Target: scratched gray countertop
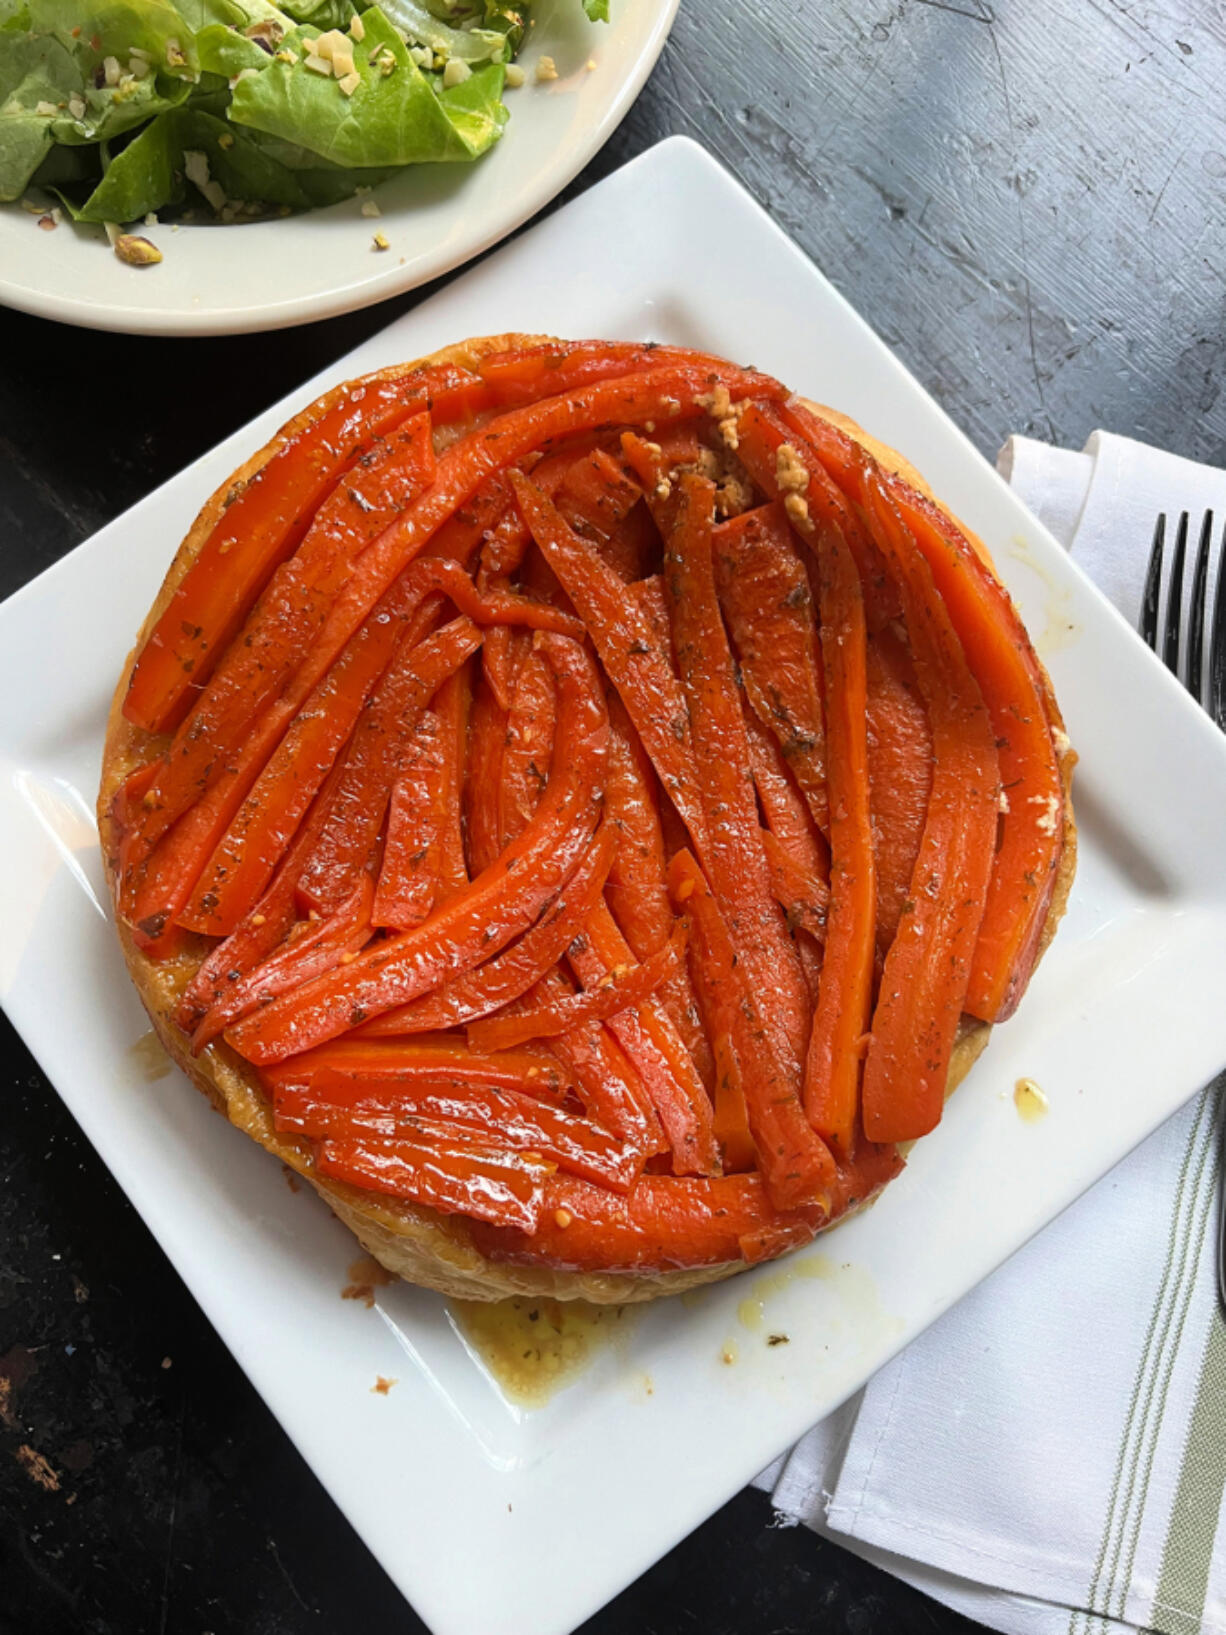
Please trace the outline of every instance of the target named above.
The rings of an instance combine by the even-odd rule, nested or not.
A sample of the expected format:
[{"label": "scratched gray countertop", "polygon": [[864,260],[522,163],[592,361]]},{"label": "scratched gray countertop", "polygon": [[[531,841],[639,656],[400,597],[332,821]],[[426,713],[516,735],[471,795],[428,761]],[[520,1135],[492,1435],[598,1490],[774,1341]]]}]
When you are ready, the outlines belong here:
[{"label": "scratched gray countertop", "polygon": [[[1016,430],[1077,447],[1100,425],[1207,460],[1222,460],[1226,190],[1226,5],[1212,0],[684,0],[674,34],[642,98],[572,193],[675,131],[697,138],[736,174],[894,348],[986,455]],[[357,1628],[423,1629],[328,1501],[219,1343],[7,1024],[0,1018],[0,1562],[0,1633],[344,1635]],[[0,313],[0,595],[7,594],[289,388],[418,300],[421,293],[314,329],[211,342],[127,340]],[[972,1627],[804,1530],[774,1530],[764,1498],[743,1494],[585,1627],[585,1635],[783,1635],[914,1635]],[[43,1453],[58,1476],[54,1491],[34,1484],[23,1448]]]}]

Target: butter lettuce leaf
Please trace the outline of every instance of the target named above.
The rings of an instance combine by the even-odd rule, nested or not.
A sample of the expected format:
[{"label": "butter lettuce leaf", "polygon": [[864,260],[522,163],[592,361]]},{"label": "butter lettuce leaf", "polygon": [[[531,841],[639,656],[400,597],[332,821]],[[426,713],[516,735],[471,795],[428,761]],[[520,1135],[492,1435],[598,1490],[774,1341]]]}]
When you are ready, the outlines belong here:
[{"label": "butter lettuce leaf", "polygon": [[427,46],[446,61],[454,58],[473,65],[485,62],[504,62],[510,60],[511,48],[506,34],[490,28],[459,28],[442,21],[418,0],[381,0],[381,9],[390,22],[409,37],[410,42],[419,46]]},{"label": "butter lettuce leaf", "polygon": [[413,62],[399,35],[379,6],[363,13],[364,39],[353,47],[359,83],[348,97],[335,79],[309,70],[302,59],[289,63],[270,58],[262,71],[240,80],[234,87],[229,119],[307,149],[333,164],[358,168],[383,168],[419,162],[468,161],[485,152],[499,136],[507,114],[500,101],[506,72],[500,63],[480,67],[464,84],[439,93]]}]

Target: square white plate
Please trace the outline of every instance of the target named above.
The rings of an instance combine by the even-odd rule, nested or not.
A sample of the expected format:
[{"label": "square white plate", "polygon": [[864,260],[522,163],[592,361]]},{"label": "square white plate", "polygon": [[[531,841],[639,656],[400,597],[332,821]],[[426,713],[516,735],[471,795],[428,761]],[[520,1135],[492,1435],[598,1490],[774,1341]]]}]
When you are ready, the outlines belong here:
[{"label": "square white plate", "polygon": [[[1101,1175],[1226,1061],[1226,846],[1226,742],[950,422],[819,273],[697,146],[674,138],[626,167],[374,338],[138,505],[0,608],[0,998],[47,1073],[259,1390],[361,1535],[437,1635],[562,1635],[623,1587]],[[91,812],[111,684],[178,540],[210,490],[292,412],[332,382],[465,336],[514,327],[576,336],[655,337],[746,359],[849,413],[908,455],[991,548],[1049,662],[1077,749],[1082,855],[1072,908],[1023,1005],[877,1207],[786,1263],[642,1312],[590,1370],[538,1411],[517,1409],[464,1347],[440,1298],[402,1286],[382,1290],[373,1310],[338,1298],[354,1244],[309,1194],[291,1195],[276,1165],[212,1114],[176,1073],[148,1083],[131,1048],[147,1028],[109,927]],[[1035,1077],[1051,1100],[1049,1117],[1023,1125],[1010,1094],[1021,1075]],[[398,1379],[389,1395],[371,1394],[377,1374]]]}]

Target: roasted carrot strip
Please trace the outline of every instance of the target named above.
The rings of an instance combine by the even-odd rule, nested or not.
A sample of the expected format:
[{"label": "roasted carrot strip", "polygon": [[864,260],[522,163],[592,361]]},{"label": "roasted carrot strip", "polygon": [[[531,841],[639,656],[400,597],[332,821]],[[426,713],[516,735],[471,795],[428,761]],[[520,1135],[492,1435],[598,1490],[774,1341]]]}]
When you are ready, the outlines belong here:
[{"label": "roasted carrot strip", "polygon": [[638,960],[644,959],[666,944],[672,925],[665,874],[666,868],[662,834],[655,796],[655,778],[640,739],[619,696],[614,691],[609,698],[611,736],[606,798],[607,818],[617,831],[618,847],[605,893],[614,917]]},{"label": "roasted carrot strip", "polygon": [[212,677],[174,736],[145,812],[141,841],[149,848],[188,806],[199,799],[264,710],[278,698],[319,629],[354,556],[430,483],[435,469],[429,414],[416,414],[370,450],[322,505],[296,554],[278,569],[244,626],[219,659]]},{"label": "roasted carrot strip", "polygon": [[643,576],[656,533],[646,508],[641,505],[643,490],[605,448],[595,448],[569,466],[554,499],[562,516],[580,535],[592,541],[611,568],[627,583]]},{"label": "roasted carrot strip", "polygon": [[469,886],[422,925],[369,948],[344,970],[319,978],[238,1024],[227,1036],[239,1053],[260,1064],[276,1061],[334,1037],[374,1016],[432,990],[448,977],[461,974],[495,954],[530,924],[576,868],[596,825],[598,792],[607,758],[607,714],[592,663],[570,638],[542,634],[538,639],[554,665],[559,689],[558,745],[553,776],[540,805],[522,836]]},{"label": "roasted carrot strip", "polygon": [[762,833],[762,843],[769,869],[773,893],[784,912],[789,927],[794,931],[803,929],[819,943],[824,943],[829,903],[829,890],[823,883],[800,864],[793,855],[768,829]]},{"label": "roasted carrot strip", "polygon": [[[723,916],[762,1009],[773,1056],[781,1078],[799,1095],[802,1063],[809,1030],[808,996],[797,955],[772,892],[748,761],[748,746],[732,661],[716,595],[712,554],[713,483],[689,474],[681,479],[677,524],[668,544],[665,572],[675,648],[692,721],[700,788],[709,841],[706,853],[699,852]],[[813,1184],[824,1168],[819,1143],[811,1144]],[[757,1071],[743,1060],[743,1073]]]},{"label": "roasted carrot strip", "polygon": [[[999,844],[965,999],[969,1012],[990,1021],[1006,1019],[1014,1011],[1034,966],[1063,848],[1065,797],[1053,730],[1060,722],[1049,722],[1041,669],[1027,633],[1008,594],[963,532],[935,505],[897,478],[882,479],[928,566],[988,707],[998,745],[1001,778],[1010,802],[1001,820]],[[794,407],[784,416],[799,427],[827,467],[855,492],[863,488],[868,465],[857,459],[853,446],[837,429]]]},{"label": "roasted carrot strip", "polygon": [[466,663],[449,677],[438,690],[433,704],[441,724],[442,761],[439,794],[439,903],[447,901],[469,883],[463,828],[463,785],[472,699],[471,664]]},{"label": "roasted carrot strip", "polygon": [[500,842],[503,847],[523,832],[539,802],[550,775],[556,719],[556,701],[552,673],[541,654],[528,652],[518,671],[506,727],[498,793]]},{"label": "roasted carrot strip", "polygon": [[470,1085],[517,1090],[529,1095],[558,1096],[568,1088],[568,1078],[560,1063],[549,1053],[519,1050],[484,1055],[467,1049],[460,1038],[446,1035],[430,1040],[407,1041],[340,1039],[264,1069],[263,1078],[276,1091],[287,1085],[303,1086],[342,1103],[366,1091],[414,1085],[461,1090]]},{"label": "roasted carrot strip", "polygon": [[272,458],[241,488],[214,527],[144,645],[132,672],[123,712],[130,721],[151,731],[165,731],[178,723],[276,567],[296,550],[322,501],[370,443],[423,406],[419,379],[410,377],[339,388],[310,425],[292,431]]},{"label": "roasted carrot strip", "polygon": [[648,1094],[630,1061],[608,1029],[596,1023],[575,1029],[552,1042],[553,1052],[574,1077],[587,1113],[628,1143],[636,1151],[652,1156],[669,1148]]},{"label": "roasted carrot strip", "polygon": [[466,825],[466,853],[470,874],[480,874],[494,862],[502,849],[499,804],[501,773],[507,726],[507,714],[484,679],[476,686],[467,751],[466,777],[463,794]]},{"label": "roasted carrot strip", "polygon": [[865,484],[876,539],[899,585],[916,672],[932,724],[934,757],[933,780],[921,850],[898,935],[886,957],[864,1075],[863,1114],[865,1133],[874,1141],[909,1140],[928,1132],[940,1120],[951,1056],[985,904],[996,839],[999,768],[992,723],[943,601],[935,592],[930,571],[906,523],[880,482],[871,475]]},{"label": "roasted carrot strip", "polygon": [[362,713],[346,753],[345,770],[335,792],[329,817],[298,879],[299,900],[305,906],[326,914],[349,892],[381,828],[392,782],[398,777],[416,725],[429,699],[479,646],[480,632],[469,619],[461,617],[416,646],[403,645]]},{"label": "roasted carrot strip", "polygon": [[[709,995],[720,1030],[730,1039],[736,1055],[748,1124],[770,1195],[780,1208],[809,1207],[829,1196],[835,1180],[834,1159],[806,1121],[798,1096],[780,1069],[752,981],[737,951],[715,895],[693,855],[683,850],[670,863],[670,885],[675,903],[690,917],[701,970],[700,992]],[[721,1110],[726,1130],[735,1142],[743,1143],[735,1077],[727,1085]]]},{"label": "roasted carrot strip", "polygon": [[824,835],[829,831],[822,693],[814,607],[807,569],[797,549],[782,504],[776,502],[721,524],[714,533],[714,552],[721,605],[728,620],[748,698],[763,724],[775,735]]},{"label": "roasted carrot strip", "polygon": [[[233,763],[246,774],[259,774],[221,832],[179,866],[193,917],[215,934],[227,934],[257,899],[348,737],[367,698],[401,637],[421,630],[422,594],[420,587],[402,581],[387,597],[369,626],[359,633],[336,667],[295,718],[285,697],[269,709],[259,730],[243,747]],[[216,797],[217,785],[178,822],[184,824]]]},{"label": "roasted carrot strip", "polygon": [[187,904],[200,869],[247,796],[256,771],[281,733],[281,722],[272,714],[257,728],[250,757],[227,768],[201,801],[184,813],[168,831],[141,867],[131,871],[121,884],[120,911],[131,926],[137,945],[152,959],[169,957],[178,944],[171,928]]},{"label": "roasted carrot strip", "polygon": [[680,1267],[714,1266],[742,1260],[740,1237],[772,1226],[805,1225],[810,1236],[829,1215],[819,1209],[782,1215],[773,1208],[760,1175],[750,1174],[709,1178],[642,1176],[628,1196],[622,1197],[577,1178],[554,1176],[547,1179],[536,1228],[530,1232],[473,1227],[473,1243],[491,1260],[507,1263],[535,1263],[580,1270],[643,1272]]},{"label": "roasted carrot strip", "polygon": [[513,473],[511,479],[517,501],[540,549],[562,583],[583,620],[606,671],[620,695],[665,787],[698,845],[705,841],[705,823],[698,795],[685,699],[667,654],[660,649],[636,604],[627,597],[623,583],[587,543],[572,531],[554,507],[531,483]]},{"label": "roasted carrot strip", "polygon": [[932,779],[932,734],[908,650],[890,628],[878,631],[869,641],[867,659],[867,713],[870,796],[875,845],[878,949],[885,955],[897,932],[918,856],[927,812]]},{"label": "roasted carrot strip", "polygon": [[643,1156],[599,1125],[567,1109],[517,1091],[472,1084],[460,1090],[416,1082],[375,1089],[355,1084],[344,1095],[326,1094],[292,1082],[279,1087],[275,1094],[276,1127],[315,1139],[328,1138],[359,1142],[368,1137],[387,1140],[477,1139],[496,1149],[533,1152],[563,1169],[620,1192],[627,1192],[643,1166]]},{"label": "roasted carrot strip", "polygon": [[776,740],[763,726],[754,711],[746,709],[745,726],[749,750],[749,763],[766,827],[796,864],[812,878],[819,890],[829,884],[829,852]]},{"label": "roasted carrot strip", "polygon": [[327,918],[300,921],[291,928],[287,942],[226,989],[224,996],[203,1016],[192,1037],[193,1055],[198,1053],[237,1018],[274,995],[290,991],[316,975],[333,969],[355,954],[370,939],[373,883],[368,873],[359,875],[350,893]]},{"label": "roasted carrot strip", "polygon": [[818,545],[819,586],[828,752],[831,860],[830,893],[820,988],[806,1064],[805,1110],[815,1129],[843,1155],[851,1149],[858,1109],[861,1061],[860,1039],[867,1030],[872,997],[876,897],[873,840],[870,816],[866,714],[866,625],[859,572],[843,534],[832,523],[820,530]]},{"label": "roasted carrot strip", "polygon": [[555,964],[582,929],[599,900],[615,844],[612,828],[605,823],[569,881],[518,941],[468,974],[443,984],[435,992],[382,1015],[361,1028],[363,1037],[399,1036],[459,1025],[485,1017],[525,995]]},{"label": "roasted carrot strip", "polygon": [[542,1205],[542,1180],[548,1166],[525,1156],[463,1140],[415,1142],[409,1140],[381,1142],[367,1138],[361,1141],[325,1140],[319,1144],[317,1166],[320,1174],[369,1190],[376,1190],[425,1205],[441,1213],[456,1213],[504,1227],[535,1231]]},{"label": "roasted carrot strip", "polygon": [[[650,999],[608,1018],[610,1029],[641,1078],[671,1145],[676,1173],[717,1173],[720,1156],[714,1135],[712,1107],[702,1077],[659,999]],[[633,967],[633,956],[605,905],[601,902],[591,915],[584,932],[568,949],[568,961],[586,987],[595,987],[619,967]]]},{"label": "roasted carrot strip", "polygon": [[679,927],[667,944],[641,964],[612,972],[598,985],[566,999],[549,1000],[504,1016],[496,1015],[467,1027],[469,1047],[478,1050],[506,1049],[535,1038],[552,1037],[589,1022],[605,1020],[645,1001],[679,968],[685,957],[685,929]]},{"label": "roasted carrot strip", "polygon": [[386,830],[371,921],[377,926],[405,930],[422,922],[433,907],[438,894],[440,875],[440,838],[441,821],[438,798],[442,787],[442,759],[439,717],[429,710],[423,713],[411,735],[389,798]]}]

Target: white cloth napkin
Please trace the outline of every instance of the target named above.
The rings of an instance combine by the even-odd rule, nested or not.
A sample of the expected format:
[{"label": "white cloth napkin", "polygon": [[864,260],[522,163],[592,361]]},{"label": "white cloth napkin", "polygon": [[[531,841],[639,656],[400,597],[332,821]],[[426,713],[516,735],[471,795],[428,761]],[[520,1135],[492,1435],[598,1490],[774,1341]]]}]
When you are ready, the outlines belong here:
[{"label": "white cloth napkin", "polygon": [[[1226,1326],[1216,1309],[1214,1258],[1222,1076],[1082,1199],[870,1381],[866,1389],[758,1478],[785,1520],[805,1523],[966,1615],[1010,1635],[1091,1635],[1152,1629],[1168,1635],[1226,1632]],[[1165,509],[1169,537],[1181,510],[1192,513],[1192,549],[1205,507],[1226,522],[1226,473],[1099,431],[1081,452],[1057,450],[1019,436],[1009,439],[998,467],[1025,501],[1135,624],[1153,521]]]}]

